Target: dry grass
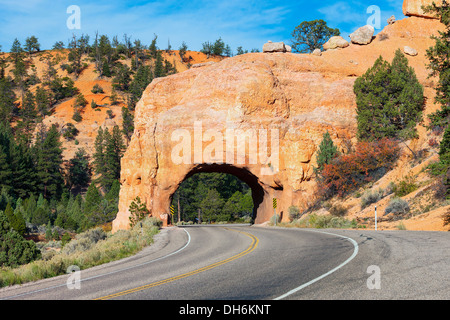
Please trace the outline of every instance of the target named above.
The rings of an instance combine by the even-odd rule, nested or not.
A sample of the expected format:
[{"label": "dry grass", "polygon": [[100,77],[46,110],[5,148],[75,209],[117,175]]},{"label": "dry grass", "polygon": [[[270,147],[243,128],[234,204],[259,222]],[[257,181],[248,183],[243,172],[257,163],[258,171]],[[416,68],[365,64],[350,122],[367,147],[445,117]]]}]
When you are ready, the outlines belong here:
[{"label": "dry grass", "polygon": [[[140,226],[136,227],[131,230],[120,230],[114,234],[106,233],[100,228],[94,230],[90,230],[82,234],[78,235],[77,239],[71,241],[59,252],[46,259],[35,261],[17,268],[4,268],[0,269],[0,287],[8,286],[66,274],[69,267],[74,265],[78,266],[81,270],[130,256],[138,252],[153,242],[153,236],[159,232],[159,228],[161,224],[160,220],[152,218],[148,218],[143,221],[142,231]],[[100,236],[103,231],[104,237]]]}]

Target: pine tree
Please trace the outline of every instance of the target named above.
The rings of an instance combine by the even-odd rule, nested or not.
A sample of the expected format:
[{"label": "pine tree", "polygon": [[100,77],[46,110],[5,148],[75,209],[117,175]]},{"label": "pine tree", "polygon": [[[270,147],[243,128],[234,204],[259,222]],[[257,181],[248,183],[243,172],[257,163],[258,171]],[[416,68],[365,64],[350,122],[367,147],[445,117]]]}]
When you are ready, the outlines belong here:
[{"label": "pine tree", "polygon": [[9,124],[4,124],[0,123],[0,190],[9,190],[12,188],[13,174],[11,166],[11,157],[10,153],[11,147],[11,142],[12,137],[10,129]]},{"label": "pine tree", "polygon": [[62,162],[62,152],[60,139],[60,135],[55,125],[52,125],[49,131],[48,131],[44,140],[38,139],[36,146],[37,162],[36,164],[37,178],[39,182],[38,189],[46,198],[58,197],[60,196],[64,185],[64,181],[61,168]]},{"label": "pine tree", "polygon": [[450,122],[450,87],[448,84],[448,80],[450,77],[450,57],[448,53],[450,48],[450,4],[447,0],[443,0],[441,5],[437,5],[433,1],[432,5],[424,6],[424,12],[435,15],[445,27],[443,31],[438,31],[438,36],[434,35],[431,37],[435,42],[434,46],[430,47],[427,51],[427,57],[429,61],[428,68],[431,70],[430,77],[438,77],[438,82],[436,86],[436,91],[435,102],[441,105],[441,109],[428,116],[430,120],[429,128],[433,129],[436,127],[445,128]]},{"label": "pine tree", "polygon": [[447,126],[446,130],[445,130],[443,138],[440,144],[439,156],[441,164],[445,164],[446,166],[450,166],[450,126]]},{"label": "pine tree", "polygon": [[104,176],[102,185],[105,190],[110,190],[111,187],[114,181],[119,179],[120,177],[121,166],[120,162],[124,152],[125,148],[123,140],[122,133],[117,125],[113,127],[112,134],[109,134],[109,131],[105,131],[104,139],[106,144],[105,155],[105,163],[106,171]]},{"label": "pine tree", "polygon": [[36,89],[35,102],[36,100],[36,108],[41,118],[44,118],[48,114],[51,103],[49,94],[43,87],[39,86]]},{"label": "pine tree", "polygon": [[356,95],[358,129],[357,136],[360,141],[369,141],[378,140],[386,137],[391,138],[410,139],[417,135],[415,127],[422,118],[422,112],[424,105],[424,101],[423,88],[418,81],[412,68],[408,66],[408,62],[401,51],[397,50],[395,57],[391,65],[380,56],[369,70],[355,81],[354,87],[354,91]]},{"label": "pine tree", "polygon": [[133,227],[140,221],[150,214],[150,213],[145,204],[146,203],[142,203],[140,198],[139,196],[134,199],[130,205],[129,209],[130,213],[129,222],[130,220],[130,227]]},{"label": "pine tree", "polygon": [[79,148],[76,153],[74,157],[69,161],[68,168],[68,184],[70,190],[74,189],[81,190],[85,189],[88,185],[90,180],[91,170],[89,164],[89,158],[86,152],[83,148]]},{"label": "pine tree", "polygon": [[328,131],[324,133],[322,141],[320,145],[319,144],[319,149],[317,155],[317,168],[314,168],[314,169],[316,173],[320,173],[323,169],[325,164],[330,164],[333,159],[338,155],[338,151],[336,146],[334,144]]},{"label": "pine tree", "polygon": [[122,107],[122,120],[123,118],[122,127],[122,131],[126,138],[128,143],[130,142],[132,135],[134,131],[134,116],[129,112],[128,108],[124,107]]},{"label": "pine tree", "polygon": [[23,136],[24,141],[30,141],[36,122],[37,114],[36,109],[35,98],[32,92],[26,91],[20,111],[20,120],[18,123],[17,128]]},{"label": "pine tree", "polygon": [[0,81],[0,123],[8,124],[9,125],[17,109],[16,100],[16,95],[13,89],[12,83],[6,78],[1,78]]},{"label": "pine tree", "polygon": [[102,128],[103,127],[99,127],[94,145],[95,150],[93,156],[93,165],[95,174],[98,176],[97,181],[101,180],[105,174],[106,170],[105,154],[106,144],[105,146],[104,132]]},{"label": "pine tree", "polygon": [[91,183],[87,190],[84,207],[84,211],[86,215],[90,215],[91,214],[97,209],[100,204],[102,197],[98,189],[95,185],[94,183]]}]

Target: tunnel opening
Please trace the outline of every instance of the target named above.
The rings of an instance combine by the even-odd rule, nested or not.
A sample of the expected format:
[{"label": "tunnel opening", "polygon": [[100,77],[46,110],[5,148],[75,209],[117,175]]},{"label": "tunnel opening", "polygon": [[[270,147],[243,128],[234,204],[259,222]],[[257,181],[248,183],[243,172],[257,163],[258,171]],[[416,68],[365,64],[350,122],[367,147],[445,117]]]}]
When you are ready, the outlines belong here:
[{"label": "tunnel opening", "polygon": [[172,223],[217,223],[221,222],[234,223],[254,223],[259,208],[263,201],[265,192],[259,183],[258,178],[246,169],[227,165],[214,164],[210,165],[203,164],[197,166],[186,175],[170,199],[171,206],[174,212],[172,219]]}]

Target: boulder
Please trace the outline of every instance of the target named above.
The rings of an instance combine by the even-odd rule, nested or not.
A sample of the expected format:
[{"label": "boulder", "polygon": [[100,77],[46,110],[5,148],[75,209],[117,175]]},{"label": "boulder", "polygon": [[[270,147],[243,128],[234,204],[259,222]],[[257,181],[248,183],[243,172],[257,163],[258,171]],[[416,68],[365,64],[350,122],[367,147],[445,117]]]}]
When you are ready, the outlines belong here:
[{"label": "boulder", "polygon": [[418,51],[415,49],[408,46],[405,46],[403,51],[404,51],[405,54],[412,56],[416,56],[418,55]]},{"label": "boulder", "polygon": [[332,36],[323,46],[324,50],[334,49],[339,48],[344,48],[349,46],[349,42],[344,39],[343,37],[339,36]]},{"label": "boulder", "polygon": [[358,28],[354,33],[350,34],[351,42],[356,44],[365,45],[369,44],[372,40],[375,30],[373,26],[369,25],[365,25],[365,26]]},{"label": "boulder", "polygon": [[394,24],[396,20],[395,21],[395,17],[393,14],[387,21],[388,25],[390,25]]},{"label": "boulder", "polygon": [[320,49],[316,49],[310,54],[317,56],[322,56],[322,53]]},{"label": "boulder", "polygon": [[273,42],[269,41],[263,45],[263,51],[264,53],[281,52],[287,52],[287,50],[285,44],[282,42]]},{"label": "boulder", "polygon": [[442,1],[440,0],[404,0],[403,3],[403,14],[406,16],[415,16],[427,18],[435,18],[434,16],[430,14],[423,11],[422,6],[428,6],[435,2],[437,6],[442,5]]}]

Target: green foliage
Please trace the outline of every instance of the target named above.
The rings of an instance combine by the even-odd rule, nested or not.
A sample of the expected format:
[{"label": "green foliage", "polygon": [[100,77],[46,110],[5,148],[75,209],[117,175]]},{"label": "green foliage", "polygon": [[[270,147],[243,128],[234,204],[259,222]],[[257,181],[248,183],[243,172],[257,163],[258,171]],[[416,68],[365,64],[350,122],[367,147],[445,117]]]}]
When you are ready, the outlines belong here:
[{"label": "green foliage", "polygon": [[140,198],[139,196],[134,199],[130,205],[129,209],[130,213],[129,222],[130,220],[130,226],[133,227],[139,222],[141,221],[150,214],[149,210],[147,208],[145,203],[142,203]]},{"label": "green foliage", "polygon": [[100,93],[104,93],[104,91],[102,87],[98,84],[96,84],[92,87],[94,88],[90,91],[95,94]]},{"label": "green foliage", "polygon": [[290,221],[292,221],[300,218],[301,214],[299,208],[296,206],[291,206],[288,208],[288,212]]},{"label": "green foliage", "polygon": [[336,217],[331,215],[320,215],[312,214],[304,218],[299,221],[294,221],[295,224],[301,227],[322,229],[327,228],[359,228],[357,223],[356,219],[350,220],[340,217]]},{"label": "green foliage", "polygon": [[63,131],[63,137],[69,141],[72,140],[74,140],[77,135],[78,135],[79,131],[75,126],[73,123],[67,123]]},{"label": "green foliage", "polygon": [[361,198],[361,209],[363,209],[374,203],[376,203],[384,197],[384,190],[380,189],[379,189],[372,191],[373,190],[369,190],[365,191]]},{"label": "green foliage", "polygon": [[55,125],[53,125],[46,133],[45,137],[38,137],[34,149],[37,156],[36,168],[37,176],[39,182],[37,186],[39,191],[46,197],[50,198],[56,196],[60,196],[64,185],[64,181],[62,171],[62,151],[59,132]]},{"label": "green foliage", "polygon": [[70,190],[75,189],[83,190],[87,187],[90,180],[91,172],[89,161],[89,157],[86,152],[83,148],[77,150],[74,157],[71,159],[69,161],[67,169],[68,175],[67,180]]},{"label": "green foliage", "polygon": [[385,210],[385,215],[392,213],[396,215],[402,215],[407,213],[411,210],[410,209],[408,202],[400,198],[393,198],[389,203]]},{"label": "green foliage", "polygon": [[436,127],[446,128],[450,122],[450,88],[448,85],[448,79],[450,78],[449,57],[448,53],[450,46],[450,5],[448,1],[444,0],[441,5],[438,5],[434,2],[430,5],[424,7],[424,12],[435,15],[445,27],[442,31],[438,31],[438,35],[433,35],[432,38],[435,42],[434,46],[430,47],[427,51],[427,57],[429,61],[428,67],[431,71],[430,77],[438,77],[438,82],[436,86],[436,91],[435,102],[441,105],[441,109],[429,115],[430,122],[429,126],[430,130]]},{"label": "green foliage", "polygon": [[323,135],[323,138],[321,144],[319,145],[319,149],[317,155],[317,168],[314,168],[316,173],[320,173],[322,171],[325,164],[330,164],[333,159],[338,155],[338,151],[336,146],[334,144],[328,131]]},{"label": "green foliage", "polygon": [[95,172],[99,177],[97,180],[103,189],[107,191],[110,189],[114,181],[120,179],[121,159],[125,150],[125,146],[123,140],[122,133],[118,126],[114,126],[111,134],[107,129],[103,130],[100,126],[95,142],[95,151],[93,156],[94,160],[93,164]]},{"label": "green foliage", "polygon": [[418,189],[418,187],[413,176],[408,175],[397,184],[395,184],[393,190],[394,194],[398,197],[402,197],[405,196]]},{"label": "green foliage", "polygon": [[26,38],[25,47],[25,49],[30,55],[35,52],[39,52],[40,50],[40,45],[38,40],[35,36],[31,36]]},{"label": "green foliage", "polygon": [[422,113],[424,105],[424,100],[423,87],[419,82],[412,67],[408,67],[408,61],[399,48],[396,52],[391,65],[380,56],[376,61],[372,67],[368,69],[366,73],[355,81],[354,88],[354,93],[356,94],[358,130],[357,135],[359,140],[372,141],[387,137],[392,138],[408,139],[418,136],[415,127],[422,119]]},{"label": "green foliage", "polygon": [[6,215],[0,211],[0,266],[13,267],[24,264],[37,259],[40,258],[40,252],[33,241],[27,241],[16,231],[10,228],[10,224]]},{"label": "green foliage", "polygon": [[[180,218],[185,221],[197,221],[199,208],[200,210],[201,220],[206,222],[225,221],[246,221],[253,218],[253,200],[251,192],[247,185],[231,174],[219,173],[200,173],[196,174],[182,182],[178,189],[173,196],[172,205],[178,209],[178,200],[180,204]],[[207,198],[214,200],[215,212],[207,202]],[[222,203],[221,207],[216,204]],[[206,216],[203,210],[206,210]]]},{"label": "green foliage", "polygon": [[335,204],[337,205],[332,206],[329,211],[332,216],[337,217],[341,217],[346,215],[349,209],[339,204]]},{"label": "green foliage", "polygon": [[292,33],[292,50],[302,53],[308,53],[321,48],[324,43],[331,37],[340,35],[339,29],[335,29],[328,27],[326,21],[319,19],[321,20],[305,21],[296,27]]}]

